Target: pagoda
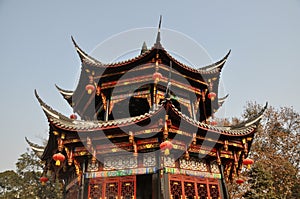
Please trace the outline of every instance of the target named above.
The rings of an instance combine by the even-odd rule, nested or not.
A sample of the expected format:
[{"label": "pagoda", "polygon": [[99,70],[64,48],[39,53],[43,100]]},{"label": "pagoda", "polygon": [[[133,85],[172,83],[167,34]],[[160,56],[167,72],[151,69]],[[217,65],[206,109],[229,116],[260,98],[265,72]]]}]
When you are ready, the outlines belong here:
[{"label": "pagoda", "polygon": [[160,22],[156,40],[150,49],[144,44],[139,55],[131,59],[115,63],[103,63],[84,52],[72,38],[73,43],[81,61],[81,72],[78,84],[74,91],[67,90],[56,87],[73,111],[69,116],[65,116],[52,108],[43,101],[35,91],[36,96],[48,120],[49,126],[49,138],[46,146],[42,148],[28,141],[32,149],[36,151],[45,163],[43,177],[61,181],[64,186],[64,197],[71,199],[77,198],[100,199],[152,199],[209,198],[213,199],[228,198],[226,184],[239,178],[244,162],[248,155],[254,135],[265,108],[253,118],[234,126],[225,126],[220,122],[215,120],[214,115],[223,103],[226,97],[219,97],[218,87],[221,72],[230,52],[222,59],[210,65],[198,68],[183,64],[166,51],[161,42],[160,27]]}]

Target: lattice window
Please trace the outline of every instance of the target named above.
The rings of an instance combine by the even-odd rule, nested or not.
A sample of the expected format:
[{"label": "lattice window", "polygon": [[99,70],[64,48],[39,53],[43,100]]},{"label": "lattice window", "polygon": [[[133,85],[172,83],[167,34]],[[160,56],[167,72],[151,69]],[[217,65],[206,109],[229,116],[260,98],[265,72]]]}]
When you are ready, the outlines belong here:
[{"label": "lattice window", "polygon": [[121,189],[121,198],[128,199],[130,199],[134,197],[134,187],[135,189],[134,182],[132,181],[128,181],[126,182],[122,182]]},{"label": "lattice window", "polygon": [[209,184],[209,187],[211,199],[220,199],[219,191],[218,186],[219,185]]},{"label": "lattice window", "polygon": [[102,184],[98,183],[100,184],[90,184],[90,185],[89,188],[90,186],[89,193],[90,199],[101,199],[102,197]]},{"label": "lattice window", "polygon": [[198,198],[201,199],[207,199],[208,195],[207,188],[207,184],[197,183],[198,194]]},{"label": "lattice window", "polygon": [[181,199],[182,197],[182,186],[181,181],[170,180],[170,187],[171,195],[172,199]]},{"label": "lattice window", "polygon": [[118,182],[109,182],[111,183],[107,183],[106,186],[105,195],[107,199],[116,199],[118,195]]},{"label": "lattice window", "polygon": [[184,182],[184,186],[185,198],[189,199],[193,199],[194,197],[195,196],[196,196],[194,183],[192,182]]}]

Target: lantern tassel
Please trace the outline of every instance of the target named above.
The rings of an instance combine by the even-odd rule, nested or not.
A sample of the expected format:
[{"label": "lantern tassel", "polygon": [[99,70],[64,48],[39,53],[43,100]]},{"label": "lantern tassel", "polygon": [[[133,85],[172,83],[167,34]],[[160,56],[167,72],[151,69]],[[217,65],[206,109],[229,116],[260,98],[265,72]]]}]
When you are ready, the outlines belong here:
[{"label": "lantern tassel", "polygon": [[55,165],[58,166],[60,166],[60,160],[56,160],[56,161]]}]

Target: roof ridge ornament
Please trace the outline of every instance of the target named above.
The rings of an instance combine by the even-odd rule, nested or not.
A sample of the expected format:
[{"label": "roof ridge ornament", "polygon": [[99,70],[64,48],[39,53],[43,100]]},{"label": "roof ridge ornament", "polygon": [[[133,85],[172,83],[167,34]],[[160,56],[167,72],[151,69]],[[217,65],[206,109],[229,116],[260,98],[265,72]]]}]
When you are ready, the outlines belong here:
[{"label": "roof ridge ornament", "polygon": [[148,52],[147,46],[145,41],[144,40],[142,47],[140,55],[141,54],[142,54],[146,52],[147,50]]},{"label": "roof ridge ornament", "polygon": [[161,38],[160,33],[161,29],[162,15],[160,15],[160,17],[158,29],[157,33],[156,42],[154,46],[156,48],[162,48],[161,42]]}]

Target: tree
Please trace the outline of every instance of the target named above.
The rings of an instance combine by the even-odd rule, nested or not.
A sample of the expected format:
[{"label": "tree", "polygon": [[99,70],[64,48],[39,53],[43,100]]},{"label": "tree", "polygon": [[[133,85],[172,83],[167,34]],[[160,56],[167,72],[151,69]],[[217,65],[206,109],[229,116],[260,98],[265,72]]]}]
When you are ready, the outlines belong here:
[{"label": "tree", "polygon": [[18,191],[20,188],[18,183],[19,177],[17,173],[12,170],[10,170],[0,173],[0,194],[1,198],[15,198],[15,196],[17,196]]},{"label": "tree", "polygon": [[273,183],[272,175],[269,171],[264,169],[264,166],[258,163],[254,165],[254,166],[249,173],[248,181],[249,185],[249,189],[244,195],[245,198],[254,199],[260,199],[265,198],[272,199],[276,199],[279,197],[276,197],[275,192],[274,181]]},{"label": "tree", "polygon": [[57,182],[48,181],[45,186],[42,186],[40,182],[40,178],[43,172],[43,166],[41,160],[37,157],[33,151],[26,150],[28,152],[23,153],[18,160],[16,164],[16,172],[12,171],[6,171],[0,174],[0,185],[1,187],[0,198],[6,198],[35,199],[39,198],[43,199],[58,198],[62,198],[61,185]]},{"label": "tree", "polygon": [[[243,174],[249,179],[248,184],[249,186],[243,191],[248,190],[244,195],[244,198],[272,198],[274,192],[277,199],[278,198],[300,198],[298,187],[299,189],[300,171],[300,121],[299,113],[288,107],[283,107],[279,109],[275,109],[274,107],[269,107],[266,111],[258,130],[253,141],[250,156],[256,161],[251,171]],[[256,114],[261,110],[261,106],[255,103],[248,103],[244,113],[244,118],[249,118]],[[266,195],[265,190],[272,195],[272,197]],[[267,189],[264,183],[268,183],[269,189]]]}]

